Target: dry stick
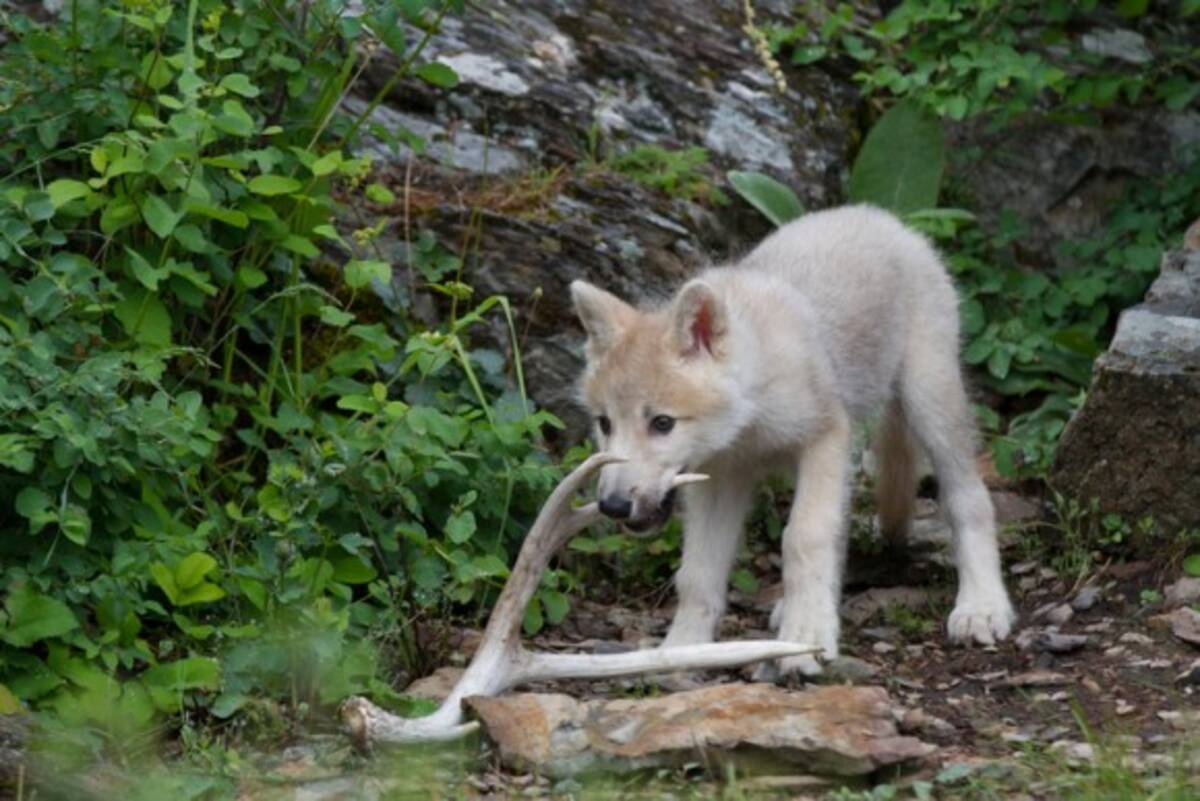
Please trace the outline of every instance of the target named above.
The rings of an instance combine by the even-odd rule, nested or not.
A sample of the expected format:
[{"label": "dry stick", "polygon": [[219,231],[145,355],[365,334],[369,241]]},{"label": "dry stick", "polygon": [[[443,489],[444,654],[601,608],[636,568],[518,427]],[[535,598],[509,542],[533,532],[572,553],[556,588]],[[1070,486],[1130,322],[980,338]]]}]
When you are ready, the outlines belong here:
[{"label": "dry stick", "polygon": [[[755,662],[814,652],[818,649],[802,644],[766,640],[704,644],[606,655],[537,653],[524,650],[519,637],[523,615],[553,555],[572,537],[600,517],[596,503],[573,509],[570,501],[598,469],[622,459],[603,453],[593,455],[564,479],[552,493],[526,537],[516,563],[490,617],[473,660],[453,690],[436,712],[423,718],[407,719],[392,715],[362,697],[351,698],[342,705],[341,716],[357,746],[366,750],[374,743],[406,743],[456,739],[478,729],[478,722],[464,722],[462,700],[471,695],[496,695],[516,685],[539,680],[575,678],[607,678],[668,671],[738,667]],[[707,479],[704,475],[682,473],[674,481],[675,487]]]}]

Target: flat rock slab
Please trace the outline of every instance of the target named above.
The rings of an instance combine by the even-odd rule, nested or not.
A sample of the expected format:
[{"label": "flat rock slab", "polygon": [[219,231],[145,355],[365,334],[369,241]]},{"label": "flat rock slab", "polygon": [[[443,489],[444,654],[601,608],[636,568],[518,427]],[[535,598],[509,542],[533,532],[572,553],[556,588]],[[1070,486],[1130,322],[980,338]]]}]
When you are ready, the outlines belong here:
[{"label": "flat rock slab", "polygon": [[769,684],[727,684],[653,698],[580,701],[566,695],[525,693],[496,697],[471,696],[463,702],[480,719],[489,737],[497,744],[502,761],[513,770],[532,770],[553,776],[567,776],[595,770],[626,771],[704,761],[732,761],[748,773],[801,772],[822,776],[843,777],[865,776],[885,767],[904,767],[922,761],[936,750],[932,745],[898,732],[896,706],[882,687],[831,686],[792,692]]}]

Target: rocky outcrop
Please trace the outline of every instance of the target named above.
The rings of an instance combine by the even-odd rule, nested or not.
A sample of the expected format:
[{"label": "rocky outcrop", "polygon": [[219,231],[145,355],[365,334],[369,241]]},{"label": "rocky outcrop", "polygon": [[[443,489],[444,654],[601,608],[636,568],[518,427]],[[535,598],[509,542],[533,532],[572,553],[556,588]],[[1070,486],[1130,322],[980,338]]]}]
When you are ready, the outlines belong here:
[{"label": "rocky outcrop", "polygon": [[[611,168],[610,157],[644,144],[675,150],[703,146],[710,162],[699,170],[730,195],[723,176],[728,169],[761,170],[790,185],[811,209],[839,202],[850,154],[856,142],[857,95],[850,83],[816,67],[789,72],[789,89],[780,94],[745,39],[741,4],[735,0],[594,3],[583,0],[503,0],[448,17],[422,57],[453,66],[461,82],[446,91],[415,81],[401,83],[373,117],[386,130],[407,129],[428,141],[423,156],[410,164],[411,151],[368,139],[366,145],[384,165],[397,191],[408,184],[408,231],[428,228],[467,254],[465,277],[479,296],[505,293],[518,314],[528,383],[539,401],[575,421],[572,387],[582,361],[582,336],[568,304],[567,283],[585,278],[636,300],[663,298],[696,268],[741,252],[768,232],[770,225],[744,203],[669,196]],[[406,264],[404,203],[381,210],[390,221],[381,245],[386,258]],[[395,63],[380,55],[366,76],[366,95],[388,80]],[[792,13],[790,3],[755,2],[761,23]],[[497,328],[493,341],[502,345],[508,338]]]},{"label": "rocky outcrop", "polygon": [[1166,530],[1200,525],[1200,251],[1180,251],[1165,256],[1161,273],[1141,304],[1122,313],[1110,349],[1097,360],[1086,403],[1069,423],[1059,445],[1051,479],[1054,488],[1085,501],[1095,498],[1103,510],[1136,519],[1149,514]]},{"label": "rocky outcrop", "polygon": [[498,697],[471,697],[464,702],[481,720],[489,738],[496,742],[502,760],[509,768],[565,776],[601,769],[618,772],[663,766],[677,766],[700,759],[712,764],[730,761],[759,772],[781,771],[838,777],[866,776],[884,768],[911,767],[937,750],[916,738],[900,735],[896,723],[898,710],[882,687],[833,686],[795,692],[764,684],[726,684],[654,698],[578,701],[566,695],[525,693]]}]

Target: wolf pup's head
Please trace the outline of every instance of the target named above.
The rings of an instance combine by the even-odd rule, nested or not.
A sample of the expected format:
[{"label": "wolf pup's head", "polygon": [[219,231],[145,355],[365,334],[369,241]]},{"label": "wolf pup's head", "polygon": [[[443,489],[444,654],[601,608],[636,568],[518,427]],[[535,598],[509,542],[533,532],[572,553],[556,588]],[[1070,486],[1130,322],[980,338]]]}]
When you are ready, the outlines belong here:
[{"label": "wolf pup's head", "polygon": [[650,534],[670,518],[676,493],[671,482],[682,472],[699,469],[737,435],[736,394],[727,360],[729,347],[728,316],[725,305],[709,285],[699,280],[687,283],[667,307],[642,312],[609,293],[581,280],[570,285],[575,308],[587,335],[587,364],[581,383],[582,401],[594,418],[594,436],[601,449],[624,458],[626,462],[605,466],[599,478],[598,495],[600,510],[635,533]]}]

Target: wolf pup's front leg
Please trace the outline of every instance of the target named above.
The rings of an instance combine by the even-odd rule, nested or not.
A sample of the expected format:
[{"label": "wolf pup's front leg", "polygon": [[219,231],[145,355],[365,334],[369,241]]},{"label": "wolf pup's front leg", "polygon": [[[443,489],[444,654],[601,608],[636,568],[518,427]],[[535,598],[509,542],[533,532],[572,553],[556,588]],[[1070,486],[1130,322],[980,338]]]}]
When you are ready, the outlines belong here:
[{"label": "wolf pup's front leg", "polygon": [[709,482],[684,488],[684,535],[681,565],[675,577],[679,605],[662,647],[670,647],[713,642],[718,623],[725,609],[729,576],[737,551],[746,515],[752,502],[754,485],[743,472],[713,470]]},{"label": "wolf pup's front leg", "polygon": [[[838,656],[840,591],[846,544],[845,517],[848,499],[848,478],[851,444],[851,425],[847,414],[838,407],[822,432],[809,442],[800,455],[796,493],[783,536],[784,595],[779,614],[779,635],[782,640],[806,643],[821,648],[820,657],[828,661]],[[820,665],[812,655],[782,659],[779,670],[785,675],[798,672],[809,676],[821,673]]]}]

